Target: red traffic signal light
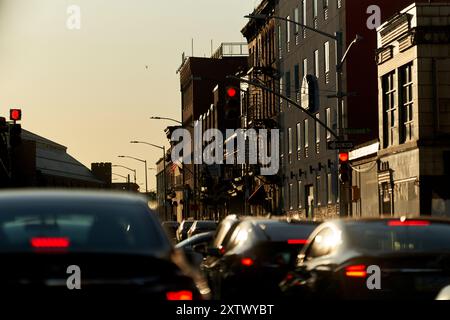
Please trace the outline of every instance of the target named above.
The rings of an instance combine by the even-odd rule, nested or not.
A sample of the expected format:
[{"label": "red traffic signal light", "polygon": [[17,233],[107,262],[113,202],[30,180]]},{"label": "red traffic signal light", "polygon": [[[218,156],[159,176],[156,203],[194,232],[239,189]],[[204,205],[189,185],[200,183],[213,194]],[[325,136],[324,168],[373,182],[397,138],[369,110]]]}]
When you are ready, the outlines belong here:
[{"label": "red traffic signal light", "polygon": [[342,183],[346,183],[350,181],[351,174],[351,170],[349,162],[349,153],[347,152],[340,152],[339,155],[339,178]]},{"label": "red traffic signal light", "polygon": [[237,96],[238,90],[236,88],[232,87],[228,87],[226,90],[227,97],[230,98],[236,98]]},{"label": "red traffic signal light", "polygon": [[343,152],[339,153],[339,161],[342,163],[347,163],[349,160],[349,153],[347,152]]},{"label": "red traffic signal light", "polygon": [[11,109],[10,112],[10,120],[13,121],[20,121],[22,118],[22,113],[21,109]]}]

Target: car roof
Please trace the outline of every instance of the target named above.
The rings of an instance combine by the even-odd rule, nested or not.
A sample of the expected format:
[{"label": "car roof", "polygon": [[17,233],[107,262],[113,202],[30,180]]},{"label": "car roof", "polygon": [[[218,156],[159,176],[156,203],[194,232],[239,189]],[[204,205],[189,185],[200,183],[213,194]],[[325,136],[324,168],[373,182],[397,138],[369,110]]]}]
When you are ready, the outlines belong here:
[{"label": "car roof", "polygon": [[331,220],[325,223],[330,223],[345,224],[358,222],[363,223],[369,223],[373,222],[373,223],[385,221],[400,220],[402,219],[406,221],[411,220],[420,220],[433,222],[450,223],[450,218],[442,217],[423,216],[417,215],[407,215],[403,216],[389,216],[371,217],[367,217],[343,218]]},{"label": "car roof", "polygon": [[115,204],[119,203],[126,204],[147,204],[148,200],[144,196],[127,192],[115,191],[93,190],[79,190],[39,189],[25,189],[23,190],[12,190],[0,191],[0,204],[13,203],[23,203],[29,201],[35,203],[45,203],[49,201],[55,202],[56,201],[67,202],[67,201],[80,203],[91,202],[102,202],[110,204]]}]

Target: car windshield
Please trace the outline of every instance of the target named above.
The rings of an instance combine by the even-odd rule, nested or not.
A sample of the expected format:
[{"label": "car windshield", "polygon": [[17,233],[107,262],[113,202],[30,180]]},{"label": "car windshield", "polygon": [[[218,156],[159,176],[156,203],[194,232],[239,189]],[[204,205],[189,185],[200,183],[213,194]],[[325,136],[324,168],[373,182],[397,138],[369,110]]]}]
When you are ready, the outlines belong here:
[{"label": "car windshield", "polygon": [[450,224],[438,223],[425,223],[424,225],[408,226],[392,226],[386,221],[381,222],[367,223],[354,223],[347,226],[347,232],[349,241],[352,247],[364,251],[389,253],[394,252],[435,252],[450,251]]},{"label": "car windshield", "polygon": [[170,245],[167,238],[162,234],[161,229],[151,217],[149,211],[142,207],[132,205],[110,204],[91,204],[87,205],[71,203],[59,205],[25,205],[3,206],[0,210],[0,252],[26,252],[41,249],[63,249],[69,252],[121,253],[138,254],[154,254],[166,250],[170,250]]}]

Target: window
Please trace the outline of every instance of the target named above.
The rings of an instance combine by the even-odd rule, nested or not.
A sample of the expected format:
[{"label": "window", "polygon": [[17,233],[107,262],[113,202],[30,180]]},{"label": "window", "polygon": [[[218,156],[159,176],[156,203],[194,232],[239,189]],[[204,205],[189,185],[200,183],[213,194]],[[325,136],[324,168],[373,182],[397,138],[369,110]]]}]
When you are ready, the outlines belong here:
[{"label": "window", "polygon": [[290,49],[291,32],[291,22],[289,22],[290,18],[290,16],[288,16],[285,18],[289,21],[286,21],[286,36],[287,50],[289,53]]},{"label": "window", "polygon": [[333,191],[332,193],[333,187],[332,175],[333,174],[329,173],[327,175],[327,200],[328,204],[331,204],[333,201]]},{"label": "window", "polygon": [[[302,12],[301,23],[305,25],[307,25],[307,4],[306,0],[302,0]],[[307,29],[303,28],[303,37],[306,38],[306,30]]]},{"label": "window", "polygon": [[299,66],[298,64],[294,66],[294,75],[295,89],[296,101],[299,102],[300,100],[300,94],[299,96],[300,88],[300,73]]},{"label": "window", "polygon": [[326,42],[324,45],[325,67],[325,74],[328,74],[330,71],[330,49],[329,42]]},{"label": "window", "polygon": [[383,143],[385,148],[394,145],[394,137],[396,129],[396,123],[395,119],[396,109],[396,78],[395,71],[391,73],[386,75],[382,78],[383,96],[383,108],[384,112],[383,117],[383,133],[384,139]]},{"label": "window", "polygon": [[300,151],[301,149],[301,143],[302,145],[301,136],[301,123],[298,123],[297,126],[297,150]]},{"label": "window", "polygon": [[[283,92],[284,88],[283,77],[280,78],[279,87],[279,91],[281,95],[282,95],[284,91]],[[283,103],[283,98],[280,97],[280,105],[284,104]]]},{"label": "window", "polygon": [[319,174],[316,178],[316,189],[315,187],[316,192],[315,197],[316,201],[316,205],[319,206],[321,205],[320,193],[321,189],[321,177]]},{"label": "window", "polygon": [[[315,121],[315,130],[316,142],[318,145],[321,141],[321,126],[318,121]],[[319,120],[320,120],[320,113],[316,114],[316,119]]]},{"label": "window", "polygon": [[[326,110],[326,126],[331,129],[331,110],[332,109],[328,108]],[[331,133],[328,129],[326,135],[327,142],[331,140]]]},{"label": "window", "polygon": [[299,23],[299,9],[297,6],[294,10],[294,21],[296,22],[295,27],[295,34],[298,34],[299,32],[300,26],[296,23]]},{"label": "window", "polygon": [[318,0],[313,0],[313,18],[316,19],[317,19],[318,15]]},{"label": "window", "polygon": [[289,184],[289,188],[288,195],[289,206],[290,210],[293,210],[293,184]]},{"label": "window", "polygon": [[319,72],[320,74],[319,67],[319,51],[317,50],[315,51],[314,52],[314,74],[318,79],[319,77]]},{"label": "window", "polygon": [[329,0],[323,0],[323,6],[324,20],[328,20],[328,12]]},{"label": "window", "polygon": [[297,191],[298,207],[300,210],[303,206],[302,201],[302,182],[300,179],[297,184],[298,186]]},{"label": "window", "polygon": [[286,96],[290,98],[291,96],[291,72],[289,71],[287,72],[286,73],[286,90],[285,92]]},{"label": "window", "polygon": [[305,148],[308,148],[309,146],[309,130],[308,119],[305,119],[304,122],[304,136],[303,134],[304,140],[304,144]]},{"label": "window", "polygon": [[414,124],[413,117],[413,103],[413,87],[412,68],[412,64],[408,64],[400,69],[400,88],[402,91],[401,96],[400,117],[399,115],[400,121],[400,143],[404,143],[413,139],[414,135],[413,124]]},{"label": "window", "polygon": [[292,163],[293,145],[293,141],[292,128],[288,128],[288,147],[289,159],[289,163]]},{"label": "window", "polygon": [[282,59],[282,30],[281,26],[278,26],[278,43],[279,55],[279,59]]},{"label": "window", "polygon": [[304,60],[303,58],[302,71],[302,80],[308,73],[308,61],[306,57]]}]

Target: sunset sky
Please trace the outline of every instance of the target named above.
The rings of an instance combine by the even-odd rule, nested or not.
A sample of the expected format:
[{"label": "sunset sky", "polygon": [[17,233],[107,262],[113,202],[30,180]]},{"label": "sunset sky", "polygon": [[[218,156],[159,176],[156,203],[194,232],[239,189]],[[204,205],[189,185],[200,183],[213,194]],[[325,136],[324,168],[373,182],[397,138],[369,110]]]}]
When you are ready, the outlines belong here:
[{"label": "sunset sky", "polygon": [[[251,12],[258,1],[252,0],[34,0],[0,0],[0,113],[6,115],[11,107],[23,108],[22,127],[68,147],[68,152],[90,168],[90,162],[111,162],[138,169],[138,183],[144,183],[143,165],[138,162],[116,158],[121,154],[147,159],[152,168],[162,152],[143,145],[130,145],[129,140],[142,140],[157,144],[167,143],[163,129],[172,123],[148,120],[150,116],[157,115],[180,119],[180,103],[179,78],[176,72],[181,63],[182,52],[191,55],[191,38],[194,38],[194,55],[199,56],[210,56],[211,39],[216,47],[222,42],[235,42],[244,41],[240,31],[247,21],[242,16]],[[81,9],[81,30],[67,30],[66,25],[68,15],[66,11],[69,5],[78,5]],[[151,189],[155,188],[154,170],[150,174],[149,184]],[[116,173],[127,175],[127,171],[117,168]]]}]

